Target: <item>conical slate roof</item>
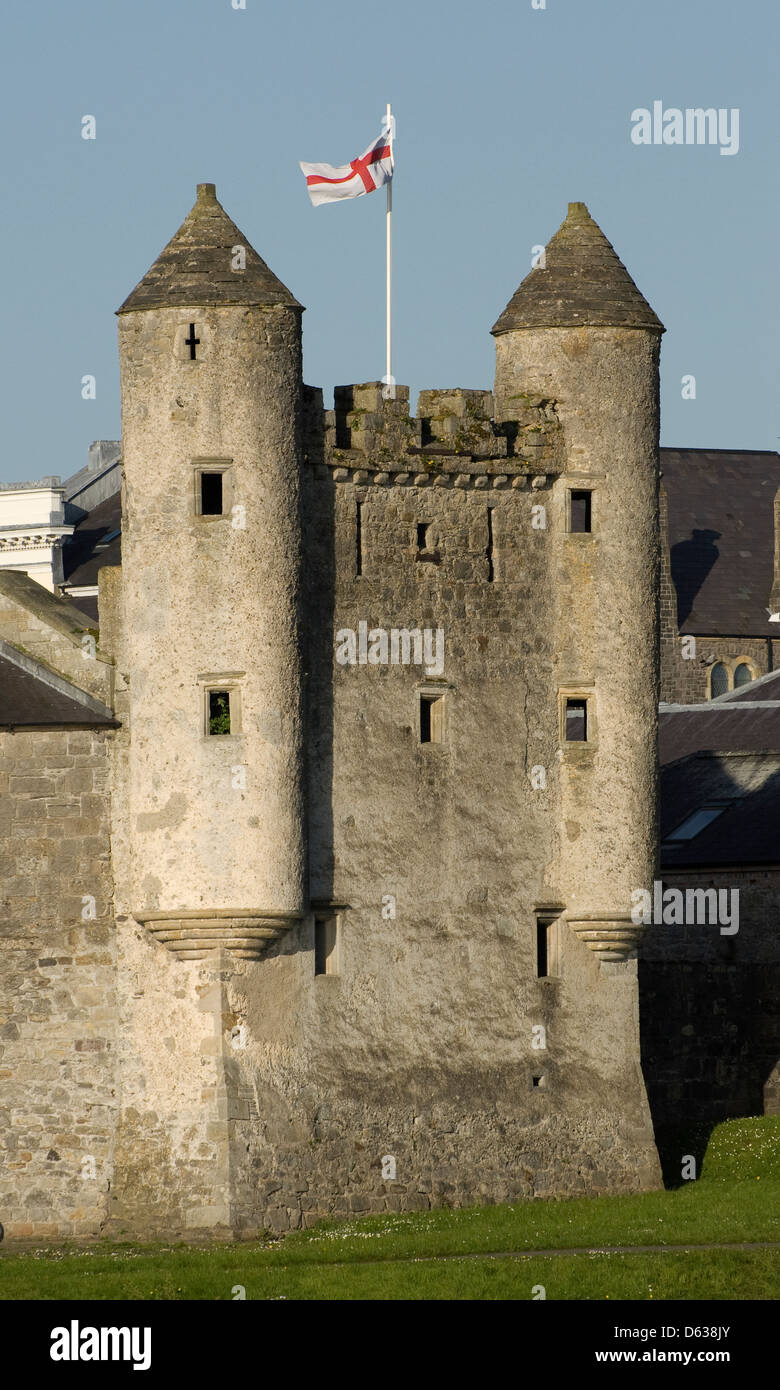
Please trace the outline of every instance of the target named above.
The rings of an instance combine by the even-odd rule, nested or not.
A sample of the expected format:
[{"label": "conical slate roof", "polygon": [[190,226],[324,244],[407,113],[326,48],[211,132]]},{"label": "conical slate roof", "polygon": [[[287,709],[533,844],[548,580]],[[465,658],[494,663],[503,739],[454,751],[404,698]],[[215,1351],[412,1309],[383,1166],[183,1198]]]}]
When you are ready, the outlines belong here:
[{"label": "conical slate roof", "polygon": [[663,325],[636,286],[625,267],[583,203],[569,203],[568,216],[546,247],[546,267],[534,267],[523,281],[491,331],[496,336],[517,328],[586,326],[639,327],[664,331]]},{"label": "conical slate roof", "polygon": [[[117,312],[168,307],[200,305],[281,305],[302,308],[291,293],[274,274],[227,215],[216,197],[215,184],[198,184],[196,202],[179,229]],[[245,247],[245,270],[234,270],[231,266],[235,247]]]}]

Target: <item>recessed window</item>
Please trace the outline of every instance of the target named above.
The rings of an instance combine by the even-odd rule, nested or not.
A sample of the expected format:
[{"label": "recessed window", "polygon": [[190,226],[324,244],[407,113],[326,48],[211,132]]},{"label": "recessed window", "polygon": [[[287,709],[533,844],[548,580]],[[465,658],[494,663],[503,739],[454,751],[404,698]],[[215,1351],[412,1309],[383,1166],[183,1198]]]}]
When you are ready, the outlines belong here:
[{"label": "recessed window", "polygon": [[207,731],[209,735],[225,735],[231,733],[230,691],[226,690],[208,690],[207,695]]},{"label": "recessed window", "polygon": [[230,514],[233,501],[233,472],[231,460],[202,458],[194,461],[194,509],[196,515],[206,518],[224,517]]},{"label": "recessed window", "polygon": [[543,1075],[539,1074],[532,1075],[532,1088],[543,1088]]},{"label": "recessed window", "polygon": [[713,699],[727,692],[729,688],[729,674],[726,666],[722,663],[715,663],[711,669],[710,678],[710,692]]},{"label": "recessed window", "polygon": [[223,476],[221,472],[210,472],[202,471],[200,475],[200,515],[223,515]]},{"label": "recessed window", "polygon": [[340,974],[340,965],[341,929],[339,915],[315,916],[315,976]]},{"label": "recessed window", "polygon": [[417,547],[416,560],[439,564],[441,555],[435,545],[434,529],[431,523],[419,521],[416,525],[416,541]]},{"label": "recessed window", "polygon": [[592,520],[591,503],[592,495],[590,490],[572,490],[569,494],[569,528],[571,533],[590,533],[592,529]]},{"label": "recessed window", "polygon": [[433,743],[444,743],[444,696],[420,693],[419,720],[420,742],[428,744]]},{"label": "recessed window", "polygon": [[557,918],[545,917],[538,917],[536,924],[536,968],[537,978],[549,978],[559,976],[559,942]]},{"label": "recessed window", "polygon": [[690,841],[705,829],[726,810],[729,803],[716,803],[703,806],[686,818],[676,829],[666,836],[666,840],[671,842]]},{"label": "recessed window", "polygon": [[746,663],[741,663],[737,665],[734,674],[734,687],[737,688],[744,686],[752,682],[753,678],[753,674],[750,666]]},{"label": "recessed window", "polygon": [[357,501],[356,506],[356,555],[355,560],[357,577],[362,576],[363,572],[363,526],[362,517],[363,501]]},{"label": "recessed window", "polygon": [[588,734],[587,723],[587,699],[567,699],[565,706],[565,741],[570,742],[586,742]]}]

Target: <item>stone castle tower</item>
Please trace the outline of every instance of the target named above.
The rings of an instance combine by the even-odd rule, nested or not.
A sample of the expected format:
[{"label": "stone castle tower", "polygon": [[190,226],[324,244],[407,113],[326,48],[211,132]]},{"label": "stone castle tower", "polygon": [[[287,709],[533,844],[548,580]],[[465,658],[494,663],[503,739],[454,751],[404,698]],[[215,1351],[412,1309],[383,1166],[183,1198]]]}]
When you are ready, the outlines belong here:
[{"label": "stone castle tower", "polygon": [[94,1225],[146,1235],[195,1229],[246,1234],[312,1223],[324,1215],[510,1200],[517,1196],[641,1190],[661,1183],[640,1061],[632,890],[653,884],[656,840],[658,366],[661,325],[583,204],[577,203],[496,324],[496,390],[423,391],[412,419],[406,389],[373,383],[337,388],[333,412],[301,381],[301,307],[252,249],[205,183],[182,226],[119,311],[124,478],[122,567],[100,571],[100,656],[115,672],[111,819],[114,961],[109,1005],[113,1077],[104,1209]]}]

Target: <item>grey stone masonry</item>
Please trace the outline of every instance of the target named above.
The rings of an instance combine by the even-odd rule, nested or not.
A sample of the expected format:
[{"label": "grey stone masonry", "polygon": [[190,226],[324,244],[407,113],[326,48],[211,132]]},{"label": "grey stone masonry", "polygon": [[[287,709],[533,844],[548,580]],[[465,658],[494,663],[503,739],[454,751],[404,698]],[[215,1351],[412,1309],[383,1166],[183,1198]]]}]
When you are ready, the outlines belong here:
[{"label": "grey stone masonry", "polygon": [[0,734],[0,1081],[0,1208],[8,1237],[90,1236],[98,1234],[106,1216],[116,1118],[115,1058],[117,1025],[108,810],[110,732],[91,730],[55,730]]}]

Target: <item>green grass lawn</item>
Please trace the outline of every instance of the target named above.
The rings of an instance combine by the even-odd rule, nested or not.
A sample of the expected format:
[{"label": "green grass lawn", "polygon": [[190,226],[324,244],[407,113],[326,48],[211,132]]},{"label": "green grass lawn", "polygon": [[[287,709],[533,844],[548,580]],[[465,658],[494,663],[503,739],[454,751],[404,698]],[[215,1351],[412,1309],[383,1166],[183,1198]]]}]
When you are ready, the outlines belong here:
[{"label": "green grass lawn", "polygon": [[[509,1206],[403,1214],[330,1223],[274,1241],[198,1248],[183,1245],[150,1247],[101,1241],[84,1250],[65,1247],[6,1254],[0,1261],[0,1299],[76,1299],[231,1300],[236,1284],[243,1287],[247,1299],[380,1300],[410,1299],[531,1300],[535,1286],[543,1285],[548,1299],[775,1299],[780,1291],[780,1250],[695,1250],[696,1245],[780,1242],[780,1118],[730,1121],[714,1130],[699,1179],[678,1189],[634,1196],[522,1201]],[[549,1250],[628,1245],[690,1246],[689,1252],[540,1254]],[[469,1258],[490,1253],[498,1258]]]}]

